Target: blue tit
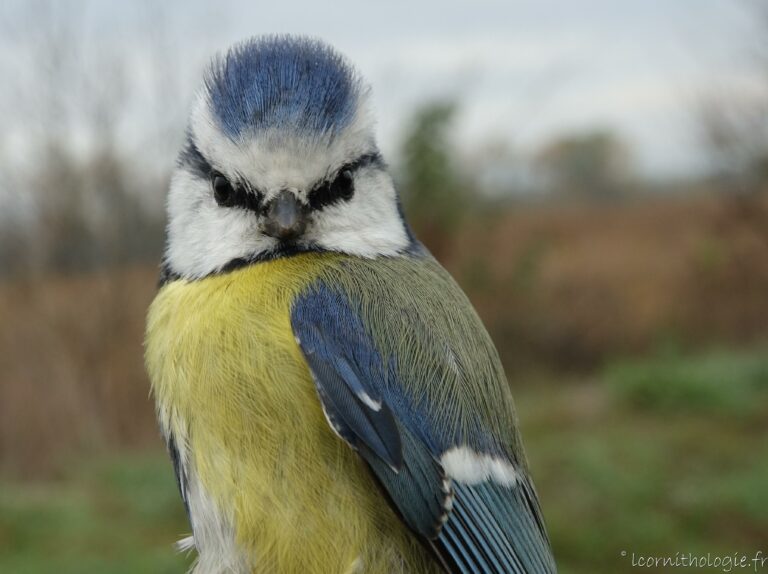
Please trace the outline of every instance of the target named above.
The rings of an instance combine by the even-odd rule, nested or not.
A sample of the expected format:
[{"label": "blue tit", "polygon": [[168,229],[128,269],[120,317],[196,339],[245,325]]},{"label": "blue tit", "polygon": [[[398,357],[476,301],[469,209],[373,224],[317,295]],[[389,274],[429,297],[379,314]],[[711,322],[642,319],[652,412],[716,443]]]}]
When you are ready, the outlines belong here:
[{"label": "blue tit", "polygon": [[146,334],[146,360],[161,429],[167,443],[193,533],[181,546],[197,549],[196,573],[550,573],[556,568],[521,441],[510,389],[492,341],[462,290],[412,234],[375,139],[369,90],[355,69],[333,49],[316,40],[279,36],[245,41],[212,62],[197,97],[169,192],[167,238],[159,291],[149,311]]}]

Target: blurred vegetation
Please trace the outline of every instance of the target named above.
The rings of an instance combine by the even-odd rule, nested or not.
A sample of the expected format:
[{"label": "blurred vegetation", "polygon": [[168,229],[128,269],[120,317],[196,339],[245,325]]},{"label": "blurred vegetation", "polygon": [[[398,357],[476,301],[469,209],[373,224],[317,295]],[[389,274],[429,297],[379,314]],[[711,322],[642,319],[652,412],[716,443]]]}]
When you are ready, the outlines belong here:
[{"label": "blurred vegetation", "polygon": [[452,126],[458,107],[454,102],[430,102],[417,109],[410,121],[402,147],[402,164],[400,168],[399,186],[410,222],[419,232],[419,237],[439,259],[443,259],[449,252],[456,231],[467,215],[470,199],[466,184],[457,165],[455,149],[451,140]]},{"label": "blurred vegetation", "polygon": [[[512,381],[530,460],[561,573],[566,574],[592,574],[631,571],[621,550],[657,555],[685,552],[723,554],[757,551],[768,544],[768,442],[768,404],[758,393],[765,393],[764,352],[741,352],[624,362],[608,368],[605,375],[536,378],[533,382]],[[24,574],[77,573],[182,572],[191,559],[175,554],[170,544],[189,531],[168,460],[159,449],[150,454],[119,453],[92,460],[71,459],[68,470],[52,482],[0,482],[0,571]],[[700,402],[701,391],[690,384],[691,378],[749,387],[758,382],[753,401],[735,401],[726,410],[717,406],[715,420],[709,399]],[[649,384],[654,398],[637,400],[637,386]],[[645,374],[652,371],[664,381],[662,388]]]},{"label": "blurred vegetation", "polygon": [[605,130],[599,130],[580,134],[566,135],[548,144],[536,154],[536,167],[548,188],[559,194],[575,194],[582,197],[592,197],[605,200],[627,193],[630,180],[630,155],[626,146],[615,133]]},{"label": "blurred vegetation", "polygon": [[[652,181],[639,171],[621,134],[602,129],[556,134],[539,149],[467,159],[456,144],[454,127],[462,112],[459,100],[424,102],[409,122],[394,166],[406,211],[418,235],[464,287],[495,340],[513,386],[530,460],[562,573],[590,573],[629,571],[619,553],[748,552],[768,546],[768,188],[768,98],[741,98],[716,90],[703,96],[697,115],[702,143],[711,159],[712,172],[673,182]],[[125,54],[83,39],[76,9],[45,1],[32,9],[31,50],[15,50],[22,68],[36,71],[0,95],[12,102],[4,121],[18,121],[31,136],[24,161],[0,145],[0,184],[11,193],[0,208],[0,573],[182,572],[191,560],[175,554],[170,544],[189,529],[157,431],[142,358],[143,317],[154,294],[163,230],[162,200],[183,124],[186,97],[162,13],[147,10],[144,43],[154,56],[139,93],[132,91]],[[136,108],[149,112],[138,137],[130,129]],[[495,169],[493,193],[482,187],[483,173]]]},{"label": "blurred vegetation", "polygon": [[664,354],[648,360],[630,360],[618,362],[612,365],[606,374],[615,391],[629,405],[645,410],[674,413],[697,412],[716,414],[734,414],[744,416],[764,413],[765,407],[768,403],[768,352],[733,352],[715,351],[701,356],[686,357],[675,354]]},{"label": "blurred vegetation", "polygon": [[[148,2],[137,8],[142,15],[134,25],[132,38],[154,54],[150,65],[137,80],[131,54],[118,42],[105,42],[89,28],[87,6],[81,2],[64,3],[42,0],[17,6],[16,20],[8,21],[6,13],[0,13],[0,35],[3,51],[15,56],[1,61],[5,76],[14,78],[0,92],[1,128],[0,155],[0,275],[44,275],[52,270],[70,272],[157,260],[161,254],[164,229],[163,190],[167,187],[170,167],[183,134],[184,106],[189,97],[180,94],[179,73],[174,51],[169,49],[166,15],[162,7]],[[127,28],[115,30],[114,40],[127,32]],[[141,130],[136,134],[137,118],[141,118]],[[158,157],[166,158],[167,163],[159,164]]]},{"label": "blurred vegetation", "polygon": [[[609,368],[604,377],[571,380],[570,384],[544,382],[535,389],[522,389],[516,394],[530,460],[562,573],[633,572],[622,552],[661,556],[683,553],[722,555],[738,552],[752,555],[768,543],[768,442],[764,441],[768,425],[768,404],[763,390],[754,394],[754,402],[732,402],[714,418],[709,401],[699,401],[702,392],[689,386],[691,378],[718,380],[721,387],[751,384],[754,365],[764,365],[764,351],[744,352],[694,355],[669,359],[651,359]],[[642,380],[652,387],[655,399],[636,402],[637,384]],[[644,375],[651,370],[665,382],[663,386]],[[643,568],[652,572],[669,571]]]},{"label": "blurred vegetation", "polygon": [[135,574],[141,572],[161,574],[176,574],[186,571],[191,562],[190,558],[174,553],[171,536],[188,535],[189,530],[170,466],[160,453],[140,454],[127,452],[97,460],[73,460],[72,469],[55,482],[0,483],[0,572],[19,574]]}]

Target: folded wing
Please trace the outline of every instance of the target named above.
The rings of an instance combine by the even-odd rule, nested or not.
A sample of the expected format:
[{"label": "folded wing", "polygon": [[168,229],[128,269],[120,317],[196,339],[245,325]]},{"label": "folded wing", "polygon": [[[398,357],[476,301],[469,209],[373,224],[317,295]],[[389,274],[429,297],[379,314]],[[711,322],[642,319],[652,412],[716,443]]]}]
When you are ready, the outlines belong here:
[{"label": "folded wing", "polygon": [[[359,310],[345,293],[318,282],[295,302],[292,315],[292,328],[314,378],[322,407],[333,430],[353,447],[367,463],[392,504],[407,525],[431,547],[448,572],[467,574],[501,572],[543,574],[556,572],[535,491],[525,469],[486,440],[471,438],[482,435],[483,428],[474,429],[472,433],[430,428],[435,419],[401,382],[402,365],[397,365],[397,357],[384,355],[377,346],[376,337],[365,327]],[[448,368],[458,368],[450,353],[445,353]],[[393,309],[393,314],[401,319],[408,309]],[[437,375],[434,381],[423,381],[424,385],[441,383]],[[455,420],[456,425],[467,426],[468,421]],[[402,324],[393,324],[392,329],[402,329]],[[468,423],[483,425],[479,420]]]}]

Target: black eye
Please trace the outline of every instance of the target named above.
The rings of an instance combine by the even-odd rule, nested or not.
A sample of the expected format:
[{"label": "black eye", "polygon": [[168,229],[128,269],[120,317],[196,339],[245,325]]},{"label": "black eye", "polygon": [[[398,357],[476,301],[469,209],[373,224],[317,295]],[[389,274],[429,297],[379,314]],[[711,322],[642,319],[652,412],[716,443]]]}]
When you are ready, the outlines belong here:
[{"label": "black eye", "polygon": [[235,190],[225,176],[217,172],[213,172],[211,179],[211,184],[214,196],[215,199],[218,205],[228,207],[234,205],[235,199]]},{"label": "black eye", "polygon": [[350,170],[342,170],[331,185],[331,191],[333,196],[346,200],[350,199],[354,192],[354,186],[353,175]]},{"label": "black eye", "polygon": [[332,181],[323,183],[313,190],[309,197],[309,201],[311,209],[321,209],[326,206],[331,205],[342,200],[348,200],[354,195],[354,173],[349,169],[342,169]]}]

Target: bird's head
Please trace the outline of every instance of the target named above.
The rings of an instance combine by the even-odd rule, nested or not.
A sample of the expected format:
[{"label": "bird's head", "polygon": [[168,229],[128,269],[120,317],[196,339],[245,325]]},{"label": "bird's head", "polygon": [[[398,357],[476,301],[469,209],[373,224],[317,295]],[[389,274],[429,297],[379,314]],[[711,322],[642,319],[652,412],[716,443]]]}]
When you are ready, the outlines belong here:
[{"label": "bird's head", "polygon": [[398,198],[375,142],[368,88],[347,61],[330,47],[316,40],[286,37],[266,37],[237,45],[211,63],[192,111],[186,141],[173,176],[168,201],[169,218],[165,265],[172,274],[187,278],[202,277],[239,264],[313,250],[341,252],[366,257],[396,254],[408,248],[412,240],[401,214]]}]

